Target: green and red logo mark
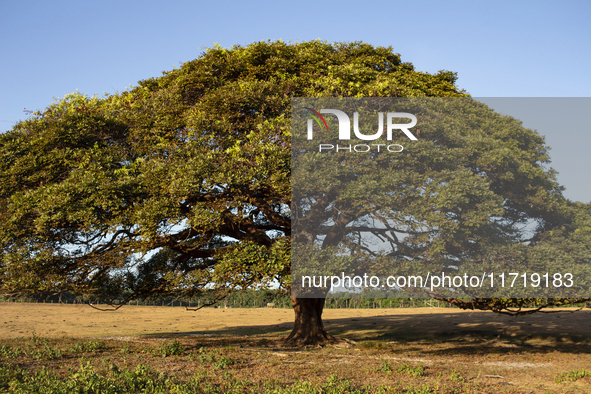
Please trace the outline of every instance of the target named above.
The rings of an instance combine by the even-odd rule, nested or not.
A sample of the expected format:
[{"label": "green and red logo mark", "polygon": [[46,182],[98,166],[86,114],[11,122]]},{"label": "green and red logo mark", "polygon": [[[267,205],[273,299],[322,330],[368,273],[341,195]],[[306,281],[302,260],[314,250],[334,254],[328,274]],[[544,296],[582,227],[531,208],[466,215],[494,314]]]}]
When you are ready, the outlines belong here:
[{"label": "green and red logo mark", "polygon": [[[328,126],[324,118],[320,113],[315,110],[311,108],[305,107],[305,108],[310,116],[314,119],[321,129],[322,129],[322,123],[326,129],[327,132],[328,130]],[[312,120],[308,120],[308,132],[310,133],[312,128],[311,125]],[[311,139],[311,137],[309,134],[309,139]]]}]

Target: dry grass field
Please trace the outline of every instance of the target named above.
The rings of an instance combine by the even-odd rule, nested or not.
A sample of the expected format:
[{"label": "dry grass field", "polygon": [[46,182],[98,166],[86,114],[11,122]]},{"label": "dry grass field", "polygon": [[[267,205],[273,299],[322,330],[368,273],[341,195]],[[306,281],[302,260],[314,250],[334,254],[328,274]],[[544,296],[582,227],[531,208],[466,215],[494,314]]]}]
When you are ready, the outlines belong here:
[{"label": "dry grass field", "polygon": [[487,312],[470,312],[447,308],[379,309],[327,309],[324,313],[325,325],[330,333],[345,340],[325,347],[285,348],[280,339],[289,333],[294,313],[288,309],[203,309],[195,313],[180,307],[154,307],[126,306],[115,312],[101,312],[86,306],[0,303],[0,392],[35,392],[36,387],[45,386],[53,389],[39,392],[150,392],[224,392],[328,393],[355,392],[464,393],[591,393],[591,313],[589,309],[574,313],[537,314],[515,318]]}]

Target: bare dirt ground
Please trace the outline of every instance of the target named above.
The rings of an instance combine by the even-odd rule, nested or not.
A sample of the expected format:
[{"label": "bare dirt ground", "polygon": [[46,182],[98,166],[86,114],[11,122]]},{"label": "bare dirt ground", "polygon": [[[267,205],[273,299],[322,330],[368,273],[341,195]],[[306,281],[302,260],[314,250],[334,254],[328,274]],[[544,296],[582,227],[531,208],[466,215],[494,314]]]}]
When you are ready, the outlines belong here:
[{"label": "bare dirt ground", "polygon": [[[207,375],[208,383],[224,385],[227,377],[259,387],[272,383],[284,387],[303,379],[321,384],[334,375],[359,388],[365,385],[394,387],[392,392],[567,393],[591,393],[591,309],[570,313],[537,314],[515,318],[487,312],[473,312],[447,308],[379,309],[326,309],[323,315],[326,328],[331,334],[348,340],[322,348],[288,349],[279,340],[290,332],[294,311],[287,309],[203,309],[194,313],[179,307],[153,307],[127,306],[115,312],[101,312],[86,306],[1,303],[0,308],[0,345],[26,347],[25,339],[33,336],[50,339],[50,347],[63,348],[63,356],[56,360],[39,361],[27,367],[34,369],[42,366],[59,371],[70,367],[77,362],[71,346],[99,339],[104,343],[100,351],[84,355],[100,368],[106,358],[122,367],[149,360],[154,368],[181,376]],[[173,359],[157,357],[158,349],[171,341],[179,341],[186,349]],[[232,359],[236,363],[227,367],[222,378],[214,363],[204,364],[214,354]],[[423,368],[424,372],[416,374],[417,368]],[[583,371],[577,378],[575,371]]]},{"label": "bare dirt ground", "polygon": [[[46,337],[105,337],[156,334],[251,334],[277,332],[287,332],[292,325],[294,316],[292,309],[257,308],[253,309],[232,309],[204,308],[198,311],[190,311],[182,307],[158,307],[126,306],[116,311],[100,311],[84,305],[0,303],[0,338],[11,338],[35,335]],[[360,339],[364,336],[395,336],[399,334],[422,336],[454,331],[479,331],[491,334],[514,336],[591,336],[591,310],[587,309],[574,313],[535,314],[516,318],[484,311],[465,311],[453,308],[398,308],[394,309],[327,309],[322,313],[326,328],[333,334]],[[564,310],[573,311],[574,307]]]}]

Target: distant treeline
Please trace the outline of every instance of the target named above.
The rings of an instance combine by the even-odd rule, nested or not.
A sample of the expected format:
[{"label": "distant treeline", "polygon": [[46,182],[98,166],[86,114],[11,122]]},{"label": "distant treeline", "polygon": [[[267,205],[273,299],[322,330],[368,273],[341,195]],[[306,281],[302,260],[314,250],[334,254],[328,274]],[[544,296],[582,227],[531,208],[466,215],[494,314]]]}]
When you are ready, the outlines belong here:
[{"label": "distant treeline", "polygon": [[[280,290],[244,290],[233,293],[220,301],[213,303],[213,294],[204,293],[199,296],[190,298],[170,296],[166,297],[158,296],[142,299],[134,299],[127,304],[131,305],[154,306],[178,306],[194,308],[201,307],[226,308],[258,308],[262,307],[291,308],[291,301],[288,293]],[[388,308],[431,307],[452,307],[448,303],[427,298],[409,297],[363,297],[359,294],[349,293],[330,294],[325,303],[325,308],[331,309],[340,308],[363,309]],[[67,293],[48,295],[34,295],[24,298],[6,298],[0,297],[0,302],[47,303],[85,304],[90,302],[94,305],[101,305],[110,304],[105,300],[90,298],[86,296]],[[123,298],[114,300],[112,304],[118,304],[122,302]],[[582,307],[586,304],[577,305],[572,306]],[[528,307],[536,307],[533,303]]]},{"label": "distant treeline", "polygon": [[[192,298],[170,296],[166,297],[158,296],[142,299],[135,299],[129,302],[129,305],[161,306],[204,307],[229,308],[258,308],[262,307],[291,308],[291,301],[288,293],[280,290],[245,290],[236,292],[217,302],[213,303],[214,295],[206,293]],[[325,308],[358,308],[362,309],[375,308],[390,308],[436,306],[444,307],[449,305],[446,303],[429,299],[397,298],[381,298],[377,297],[363,298],[358,294],[343,294],[329,295],[326,301]],[[90,302],[95,305],[103,305],[108,304],[107,300],[69,293],[48,295],[32,295],[28,297],[12,299],[0,298],[4,302],[58,303],[71,304],[84,304]],[[118,304],[122,302],[123,298],[112,300],[111,304]]]}]

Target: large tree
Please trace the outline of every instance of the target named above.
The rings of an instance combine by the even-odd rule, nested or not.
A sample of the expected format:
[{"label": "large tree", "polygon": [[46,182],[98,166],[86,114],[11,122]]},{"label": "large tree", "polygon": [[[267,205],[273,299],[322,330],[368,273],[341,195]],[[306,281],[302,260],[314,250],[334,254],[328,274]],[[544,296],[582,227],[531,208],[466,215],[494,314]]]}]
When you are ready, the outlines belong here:
[{"label": "large tree", "polygon": [[[460,97],[466,94],[455,86],[455,74],[447,71],[431,74],[416,71],[411,64],[402,62],[392,48],[375,47],[361,43],[327,43],[317,41],[300,43],[258,42],[245,47],[211,48],[197,58],[160,77],[141,81],[134,89],[102,98],[73,94],[54,103],[0,136],[0,286],[3,294],[72,292],[112,300],[127,292],[126,300],[158,294],[195,295],[207,290],[221,297],[236,289],[266,285],[276,281],[289,289],[291,220],[290,189],[291,97],[420,97],[427,96]],[[544,199],[544,213],[557,188],[551,174],[541,170],[541,164],[547,160],[546,149],[538,135],[508,136],[502,142],[511,147],[525,139],[522,160],[536,170],[537,186],[524,193],[510,189],[516,198],[507,204],[533,204],[536,197]],[[299,343],[328,339],[321,320],[324,299],[292,299],[296,322],[291,341]],[[495,174],[493,185],[504,185],[511,168]]]}]

